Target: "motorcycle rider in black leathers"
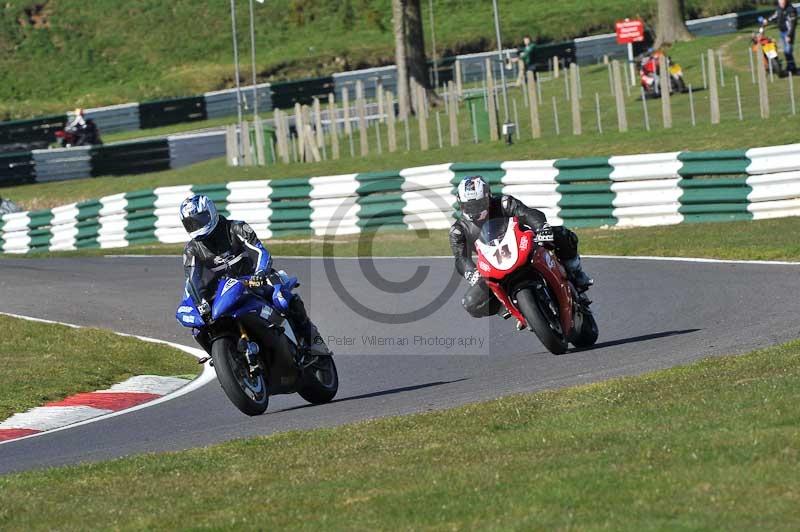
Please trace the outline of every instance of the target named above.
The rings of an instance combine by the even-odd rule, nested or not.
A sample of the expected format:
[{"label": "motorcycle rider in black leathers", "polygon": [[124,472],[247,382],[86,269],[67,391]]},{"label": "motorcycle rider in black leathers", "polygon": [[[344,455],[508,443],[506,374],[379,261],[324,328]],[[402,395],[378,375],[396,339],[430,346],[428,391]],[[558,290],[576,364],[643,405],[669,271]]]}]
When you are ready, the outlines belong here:
[{"label": "motorcycle rider in black leathers", "polygon": [[472,176],[464,179],[458,186],[458,201],[462,215],[451,227],[449,235],[451,249],[455,258],[455,268],[464,277],[470,285],[461,303],[469,314],[475,317],[484,317],[496,314],[506,314],[506,310],[481,277],[472,256],[484,222],[494,218],[505,217],[517,217],[521,223],[537,231],[537,237],[547,239],[552,236],[556,255],[565,268],[576,289],[583,292],[593,285],[593,280],[583,271],[578,250],[578,239],[574,232],[562,226],[550,227],[543,212],[528,207],[514,197],[506,195],[492,195],[488,183],[480,176]]},{"label": "motorcycle rider in black leathers", "polygon": [[[191,239],[185,246],[183,257],[187,294],[191,296],[204,320],[208,322],[211,312],[211,301],[215,293],[219,278],[224,275],[235,277],[251,275],[251,284],[261,285],[281,283],[280,274],[272,268],[272,258],[251,227],[246,222],[230,220],[218,214],[213,202],[206,196],[196,195],[185,200],[180,207],[180,218]],[[286,315],[302,346],[308,348],[312,355],[331,355],[330,351],[315,326],[310,320],[300,297],[296,294],[291,300]],[[204,349],[209,350],[209,346],[203,345]]]}]

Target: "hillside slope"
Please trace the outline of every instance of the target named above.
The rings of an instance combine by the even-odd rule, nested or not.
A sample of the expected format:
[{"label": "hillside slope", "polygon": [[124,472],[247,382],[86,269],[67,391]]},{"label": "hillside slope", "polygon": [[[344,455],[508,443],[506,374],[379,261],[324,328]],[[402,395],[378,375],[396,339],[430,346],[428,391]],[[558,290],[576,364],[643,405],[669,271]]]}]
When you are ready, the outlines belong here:
[{"label": "hillside slope", "polygon": [[[229,2],[216,2],[140,0],[7,0],[0,8],[0,120],[62,111],[77,104],[85,107],[191,94],[230,86],[233,82]],[[392,62],[391,0],[269,0],[264,4],[256,4],[257,62],[261,80],[296,78]],[[504,40],[517,42],[525,32],[542,41],[558,40],[611,30],[615,19],[626,16],[642,16],[651,20],[656,0],[563,0],[557,3],[544,0],[500,0]],[[434,0],[439,54],[481,50],[494,45],[491,3],[485,0]],[[752,7],[755,3],[742,0],[686,0],[690,17],[698,17]],[[248,1],[238,0],[242,65],[249,65]],[[425,23],[429,22],[428,2],[423,1]]]}]

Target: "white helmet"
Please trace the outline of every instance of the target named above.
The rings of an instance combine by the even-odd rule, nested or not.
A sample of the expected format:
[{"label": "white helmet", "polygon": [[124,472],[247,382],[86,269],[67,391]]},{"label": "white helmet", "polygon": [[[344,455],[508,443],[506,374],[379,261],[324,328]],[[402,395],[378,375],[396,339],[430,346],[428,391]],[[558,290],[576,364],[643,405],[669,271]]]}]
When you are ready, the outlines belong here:
[{"label": "white helmet", "polygon": [[477,223],[485,221],[488,217],[490,204],[491,194],[490,186],[482,176],[470,176],[463,179],[458,187],[458,203],[464,218],[473,222]]},{"label": "white helmet", "polygon": [[204,195],[195,195],[183,201],[179,210],[180,219],[184,227],[192,239],[202,240],[206,237],[216,228],[219,218],[214,202]]}]

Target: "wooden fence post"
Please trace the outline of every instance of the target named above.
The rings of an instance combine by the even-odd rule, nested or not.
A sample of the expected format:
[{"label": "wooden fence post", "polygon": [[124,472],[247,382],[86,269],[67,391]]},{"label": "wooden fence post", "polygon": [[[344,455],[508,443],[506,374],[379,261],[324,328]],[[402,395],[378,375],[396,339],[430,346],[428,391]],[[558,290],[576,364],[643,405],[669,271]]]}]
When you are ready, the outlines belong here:
[{"label": "wooden fence post", "polygon": [[422,85],[417,83],[416,85],[417,95],[417,101],[420,106],[417,112],[417,117],[419,129],[420,141],[420,150],[425,151],[429,150],[427,120],[425,111],[423,107],[424,105],[424,95],[423,93],[424,89]]},{"label": "wooden fence post", "polygon": [[450,146],[459,146],[459,135],[457,115],[458,97],[455,85],[451,80],[448,85],[449,94],[451,99],[448,110],[450,141]]},{"label": "wooden fence post", "polygon": [[241,135],[243,148],[244,158],[244,166],[252,166],[254,165],[252,149],[252,145],[250,135],[250,126],[248,121],[246,119],[241,123],[242,125]]},{"label": "wooden fence post", "polygon": [[541,129],[539,115],[539,104],[537,94],[536,79],[533,72],[529,71],[527,73],[527,83],[528,97],[530,104],[529,109],[530,113],[532,137],[535,139],[541,137]]},{"label": "wooden fence post", "polygon": [[578,72],[576,63],[570,63],[570,82],[571,104],[573,132],[574,135],[582,135],[582,127],[580,109],[580,102],[578,96]]},{"label": "wooden fence post", "polygon": [[671,82],[671,76],[668,69],[667,59],[665,55],[661,54],[659,58],[660,86],[662,110],[662,119],[663,127],[667,129],[672,128],[671,98],[670,94]]},{"label": "wooden fence post", "polygon": [[462,96],[463,92],[462,69],[461,63],[457,58],[455,61],[455,74],[457,93],[458,97]]},{"label": "wooden fence post", "polygon": [[366,116],[366,104],[364,94],[363,80],[357,80],[356,85],[356,99],[360,138],[360,152],[362,157],[369,155],[369,147]]},{"label": "wooden fence post", "polygon": [[304,124],[301,107],[300,103],[295,103],[295,128],[297,140],[297,149],[298,161],[305,162],[305,143],[303,131],[304,131],[303,126]]},{"label": "wooden fence post", "polygon": [[[765,119],[769,118],[770,114],[768,90],[766,74],[765,68],[761,65],[761,61],[759,59],[757,67],[757,74],[760,110],[761,118]],[[763,57],[763,52],[761,47],[759,44],[757,57],[759,58]]]},{"label": "wooden fence post", "polygon": [[337,114],[335,100],[335,95],[332,93],[328,93],[328,115],[330,135],[331,139],[332,157],[334,160],[338,160],[340,156]]},{"label": "wooden fence post", "polygon": [[612,69],[614,85],[614,93],[617,113],[618,125],[618,130],[621,132],[627,132],[628,128],[627,121],[627,117],[620,68],[620,64],[618,60],[613,60],[612,65]]},{"label": "wooden fence post", "polygon": [[719,96],[717,83],[716,58],[713,50],[709,49],[707,54],[708,58],[707,64],[710,105],[711,124],[720,124],[720,113]]},{"label": "wooden fence post", "polygon": [[397,149],[396,128],[395,130],[396,123],[394,111],[394,96],[392,92],[388,91],[386,93],[386,99],[388,104],[387,109],[387,125],[388,151],[393,154]]},{"label": "wooden fence post", "polygon": [[490,138],[493,142],[499,140],[499,136],[497,114],[496,99],[493,76],[491,68],[490,60],[486,58],[486,75],[487,97],[487,109],[489,121]]}]

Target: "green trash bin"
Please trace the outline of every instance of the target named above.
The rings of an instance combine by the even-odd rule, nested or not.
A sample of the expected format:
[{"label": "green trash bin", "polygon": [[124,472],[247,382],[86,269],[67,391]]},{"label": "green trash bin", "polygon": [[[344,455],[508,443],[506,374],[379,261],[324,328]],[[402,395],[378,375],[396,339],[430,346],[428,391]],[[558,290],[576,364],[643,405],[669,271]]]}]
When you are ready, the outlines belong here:
[{"label": "green trash bin", "polygon": [[487,108],[486,99],[484,92],[465,96],[467,107],[470,114],[471,134],[472,138],[477,138],[477,142],[487,142],[491,140],[490,136],[489,115]]}]

